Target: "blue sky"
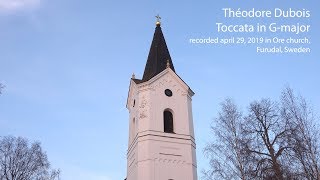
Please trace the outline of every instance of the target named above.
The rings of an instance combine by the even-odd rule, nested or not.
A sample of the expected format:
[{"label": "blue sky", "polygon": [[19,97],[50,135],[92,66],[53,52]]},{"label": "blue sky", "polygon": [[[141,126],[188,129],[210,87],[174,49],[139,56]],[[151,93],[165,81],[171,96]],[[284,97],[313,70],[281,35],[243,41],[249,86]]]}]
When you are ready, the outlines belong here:
[{"label": "blue sky", "polygon": [[[208,165],[202,153],[205,144],[210,141],[210,126],[219,109],[219,104],[226,96],[234,99],[244,111],[252,100],[268,97],[278,99],[283,88],[288,85],[308,99],[316,112],[320,114],[319,47],[319,13],[315,5],[316,1],[272,0],[267,1],[257,0],[247,0],[187,1],[179,2],[166,0],[162,1],[114,1],[96,0],[92,1],[72,0],[0,0],[0,82],[6,86],[0,98],[0,136],[11,135],[26,137],[32,141],[40,140],[54,168],[61,168],[63,180],[113,180],[126,178],[126,153],[128,138],[128,112],[125,107],[130,78],[133,71],[138,78],[142,76],[155,27],[155,15],[159,13],[162,18],[162,28],[176,71],[196,93],[193,99],[193,111],[197,146],[198,176]],[[310,54],[257,54],[253,45],[244,46],[226,45],[197,45],[188,43],[190,38],[241,36],[250,37],[271,36],[288,37],[288,34],[252,33],[216,33],[215,22],[234,23],[257,23],[265,20],[257,19],[225,19],[220,10],[225,7],[250,9],[254,7],[262,9],[285,8],[305,8],[311,11],[311,19],[269,19],[281,23],[290,23],[299,22],[311,24],[311,30],[308,34],[292,35],[292,37],[309,37],[312,43],[309,47],[313,50]]]}]

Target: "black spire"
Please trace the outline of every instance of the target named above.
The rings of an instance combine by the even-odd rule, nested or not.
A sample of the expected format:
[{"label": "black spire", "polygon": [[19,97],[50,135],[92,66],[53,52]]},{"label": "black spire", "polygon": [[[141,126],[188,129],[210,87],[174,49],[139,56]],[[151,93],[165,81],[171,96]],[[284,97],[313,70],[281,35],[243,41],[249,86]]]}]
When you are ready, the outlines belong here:
[{"label": "black spire", "polygon": [[161,72],[166,69],[168,62],[170,67],[175,72],[174,67],[164,38],[160,25],[159,19],[158,19],[155,30],[153,38],[148,57],[143,76],[142,81],[147,81]]}]

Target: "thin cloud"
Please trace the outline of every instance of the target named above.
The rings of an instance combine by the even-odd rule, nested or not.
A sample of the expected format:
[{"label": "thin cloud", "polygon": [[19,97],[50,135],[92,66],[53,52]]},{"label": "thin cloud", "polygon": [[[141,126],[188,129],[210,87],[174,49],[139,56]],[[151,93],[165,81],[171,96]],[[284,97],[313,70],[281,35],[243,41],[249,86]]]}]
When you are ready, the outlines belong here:
[{"label": "thin cloud", "polygon": [[0,0],[0,12],[12,12],[24,10],[31,9],[38,7],[40,4],[40,0]]}]

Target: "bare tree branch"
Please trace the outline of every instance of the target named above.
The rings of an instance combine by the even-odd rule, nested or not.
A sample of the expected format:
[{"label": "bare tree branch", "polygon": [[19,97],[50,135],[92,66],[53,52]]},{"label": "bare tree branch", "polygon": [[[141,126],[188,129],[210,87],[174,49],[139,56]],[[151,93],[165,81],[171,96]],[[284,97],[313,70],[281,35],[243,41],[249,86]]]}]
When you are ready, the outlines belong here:
[{"label": "bare tree branch", "polygon": [[1,83],[0,84],[0,96],[2,93],[2,89],[6,87]]},{"label": "bare tree branch", "polygon": [[222,109],[217,120],[215,124],[211,127],[215,136],[220,141],[209,143],[204,150],[207,157],[211,158],[210,162],[211,168],[209,171],[206,171],[205,176],[206,179],[212,179],[213,176],[219,176],[220,179],[246,179],[246,166],[245,162],[247,158],[243,156],[242,148],[244,139],[241,137],[242,133],[242,116],[237,107],[230,99],[226,99],[222,104],[221,102]]},{"label": "bare tree branch", "polygon": [[30,147],[26,138],[7,136],[0,138],[0,180],[55,180],[59,179],[60,170],[50,170],[50,165],[46,154],[43,152],[39,142],[32,143]]},{"label": "bare tree branch", "polygon": [[279,102],[263,99],[259,101],[253,101],[249,106],[247,115],[243,115],[232,101],[227,99],[221,105],[221,109],[218,117],[215,121],[212,127],[215,141],[208,144],[204,150],[205,154],[210,160],[210,169],[204,172],[204,177],[209,180],[214,179],[269,179],[280,180],[285,179],[320,180],[320,135],[319,124],[315,123],[320,119],[316,119],[312,110],[304,98],[300,96],[295,96],[293,92],[290,88],[286,88],[283,92]]}]

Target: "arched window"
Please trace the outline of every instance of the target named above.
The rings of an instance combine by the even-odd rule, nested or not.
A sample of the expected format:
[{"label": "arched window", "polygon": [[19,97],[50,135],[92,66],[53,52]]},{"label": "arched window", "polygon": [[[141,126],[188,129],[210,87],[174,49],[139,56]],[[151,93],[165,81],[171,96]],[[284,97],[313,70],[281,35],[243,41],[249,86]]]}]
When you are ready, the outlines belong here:
[{"label": "arched window", "polygon": [[171,112],[167,110],[165,110],[164,113],[164,132],[167,133],[174,133],[173,120],[173,116]]}]

